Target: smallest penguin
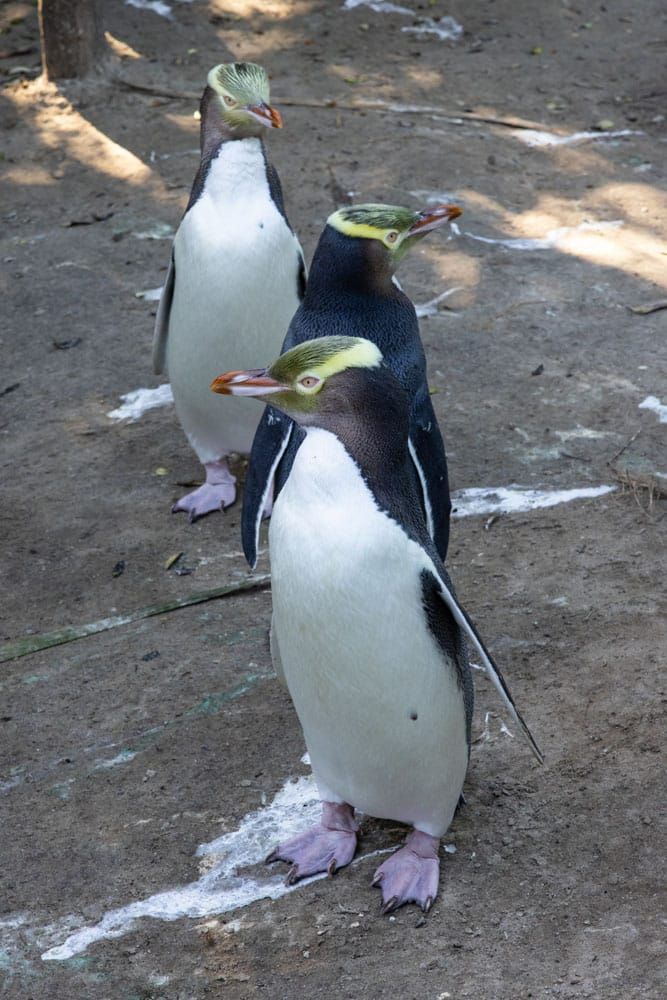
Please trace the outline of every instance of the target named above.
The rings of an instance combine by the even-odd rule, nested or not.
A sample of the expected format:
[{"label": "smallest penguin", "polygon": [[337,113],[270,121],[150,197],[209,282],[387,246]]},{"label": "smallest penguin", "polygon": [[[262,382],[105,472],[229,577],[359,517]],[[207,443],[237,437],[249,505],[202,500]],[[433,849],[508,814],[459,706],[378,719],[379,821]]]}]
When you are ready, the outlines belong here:
[{"label": "smallest penguin", "polygon": [[269,79],[264,67],[251,63],[220,64],[209,71],[201,103],[201,159],[186,210],[176,233],[165,286],[156,317],[153,358],[155,373],[167,371],[180,424],[205,470],[205,483],[176,501],[171,511],[186,511],[191,521],[231,505],[236,499],[236,480],[228,465],[231,453],[249,453],[260,414],[252,404],[242,404],[224,420],[219,403],[208,390],[212,370],[218,370],[222,356],[241,368],[254,362],[255,357],[278,352],[290,321],[304,293],[305,269],[301,248],[286,216],[278,173],[268,157],[263,137],[268,130],[282,129],[282,114],[269,103]]},{"label": "smallest penguin", "polygon": [[322,820],[314,827],[279,845],[267,860],[289,862],[288,884],[325,870],[331,875],[353,859],[359,838],[355,810],[412,827],[404,845],[377,868],[372,884],[381,887],[383,914],[412,901],[427,912],[437,895],[439,878],[439,844],[459,804],[470,752],[473,686],[466,644],[474,647],[539,761],[543,759],[500,673],[458,600],[428,531],[409,454],[410,396],[383,362],[379,347],[364,338],[325,337],[299,344],[281,356],[270,368],[229,372],[216,378],[211,388],[224,395],[253,396],[285,412],[306,431],[295,457],[290,475],[276,500],[269,530],[273,608],[271,650],[277,674],[284,677],[300,720],[322,802]]}]

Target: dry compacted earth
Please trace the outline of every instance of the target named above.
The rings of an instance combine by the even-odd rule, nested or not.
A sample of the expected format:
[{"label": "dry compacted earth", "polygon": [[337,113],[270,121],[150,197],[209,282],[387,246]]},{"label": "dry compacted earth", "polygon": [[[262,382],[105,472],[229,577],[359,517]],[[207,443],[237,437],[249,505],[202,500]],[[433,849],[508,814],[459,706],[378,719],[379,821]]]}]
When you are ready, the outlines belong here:
[{"label": "dry compacted earth", "polygon": [[[249,578],[239,543],[239,506],[191,525],[169,507],[201,473],[169,406],[155,407],[134,421],[109,418],[127,392],[160,386],[149,365],[155,299],[138,294],[159,288],[197,163],[196,97],[212,64],[239,58],[266,64],[286,128],[268,137],[291,217],[309,258],[328,214],[349,198],[422,206],[446,196],[464,207],[459,234],[431,236],[400,270],[404,288],[426,313],[421,323],[436,411],[445,433],[456,502],[449,567],[460,595],[486,636],[546,754],[541,769],[507,727],[494,691],[480,678],[467,800],[444,841],[440,897],[426,920],[412,906],[380,919],[372,853],[397,846],[404,832],[393,824],[364,820],[359,861],[345,871],[282,895],[279,876],[258,863],[282,824],[305,824],[314,806],[302,736],[288,696],[272,673],[267,637],[271,591],[261,588],[145,618],[1,663],[0,770],[1,811],[0,980],[7,1000],[199,1000],[205,998],[574,998],[656,1000],[664,995],[664,653],[666,310],[647,309],[667,296],[665,76],[667,14],[663,3],[479,0],[391,5],[233,0],[129,4],[113,0],[103,5],[111,57],[94,79],[58,86],[40,81],[36,7],[17,1],[0,6],[2,163],[0,431],[2,435],[3,544],[2,642],[9,646],[66,627],[98,622]],[[464,27],[457,41],[427,31],[447,15]],[[471,513],[472,489],[487,490],[485,512]],[[265,541],[257,573],[269,570]]]}]

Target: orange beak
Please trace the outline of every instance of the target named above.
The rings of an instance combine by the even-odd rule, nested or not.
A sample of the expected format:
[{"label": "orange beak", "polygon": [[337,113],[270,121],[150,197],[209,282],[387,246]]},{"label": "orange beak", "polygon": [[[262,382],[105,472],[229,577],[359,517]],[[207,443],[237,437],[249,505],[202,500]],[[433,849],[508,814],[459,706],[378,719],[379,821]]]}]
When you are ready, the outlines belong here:
[{"label": "orange beak", "polygon": [[423,235],[442,226],[446,223],[452,221],[460,216],[463,210],[459,206],[452,204],[444,204],[420,211],[418,220],[412,225],[408,231],[408,236]]},{"label": "orange beak", "polygon": [[224,373],[213,380],[210,387],[213,392],[225,395],[258,397],[284,391],[289,391],[288,387],[269,376],[266,368],[241,371],[231,371]]},{"label": "orange beak", "polygon": [[263,102],[259,104],[253,105],[247,105],[246,110],[250,113],[263,124],[271,128],[283,128],[283,121],[281,113],[275,108]]}]

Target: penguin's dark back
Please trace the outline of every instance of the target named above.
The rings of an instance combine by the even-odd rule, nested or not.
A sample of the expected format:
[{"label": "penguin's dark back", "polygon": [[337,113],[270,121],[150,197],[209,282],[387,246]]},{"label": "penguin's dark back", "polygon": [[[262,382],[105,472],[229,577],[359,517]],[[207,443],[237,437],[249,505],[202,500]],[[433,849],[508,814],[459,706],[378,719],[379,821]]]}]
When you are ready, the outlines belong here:
[{"label": "penguin's dark back", "polygon": [[283,347],[284,351],[306,340],[335,335],[367,338],[376,344],[382,352],[385,363],[412,397],[426,384],[426,361],[414,307],[410,300],[392,281],[392,266],[388,249],[375,239],[349,237],[327,224],[322,233],[312,260],[304,299],[289,327]]},{"label": "penguin's dark back", "polygon": [[414,307],[408,298],[393,285],[394,294],[386,295],[370,292],[348,292],[339,289],[319,293],[315,302],[311,304],[313,296],[309,285],[303,302],[293,318],[284,342],[283,351],[307,340],[328,336],[362,337],[375,343],[383,354],[384,362],[412,397],[426,380],[426,362]]}]

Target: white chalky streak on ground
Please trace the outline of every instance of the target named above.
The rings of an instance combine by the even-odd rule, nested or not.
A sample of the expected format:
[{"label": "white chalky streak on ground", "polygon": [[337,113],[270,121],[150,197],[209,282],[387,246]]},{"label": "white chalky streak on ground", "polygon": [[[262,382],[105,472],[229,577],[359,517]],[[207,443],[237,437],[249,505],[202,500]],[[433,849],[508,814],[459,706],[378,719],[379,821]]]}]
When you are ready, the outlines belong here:
[{"label": "white chalky streak on ground", "polygon": [[589,141],[610,140],[632,136],[645,135],[642,131],[632,130],[606,131],[585,131],[564,135],[560,135],[544,131],[525,129],[515,129],[510,133],[527,145],[534,147],[550,147],[566,145],[574,145]]},{"label": "white chalky streak on ground", "polygon": [[[464,30],[461,24],[453,17],[448,14],[437,20],[430,17],[417,17],[417,25],[401,28],[402,32],[421,34],[432,34],[444,41],[457,41],[463,36]],[[363,6],[369,8],[377,13],[391,13],[409,16],[414,18],[417,12],[412,9],[392,3],[387,0],[344,0],[343,9],[350,10]]]},{"label": "white chalky streak on ground", "polygon": [[493,513],[518,513],[540,508],[546,508],[578,499],[596,498],[614,491],[617,487],[609,485],[560,490],[539,490],[515,485],[507,487],[483,488],[470,488],[454,492],[451,499],[454,509],[451,516],[455,518]]},{"label": "white chalky streak on ground", "polygon": [[441,41],[457,41],[463,36],[464,32],[463,26],[451,16],[446,15],[442,17],[437,21],[431,18],[422,18],[416,26],[408,27],[402,27],[401,31],[405,33],[413,33],[418,35],[431,34],[436,35]]},{"label": "white chalky streak on ground", "polygon": [[652,410],[656,413],[659,419],[660,423],[667,423],[667,405],[660,402],[660,400],[655,396],[647,396],[639,406],[639,408]]},{"label": "white chalky streak on ground", "polygon": [[148,10],[166,18],[172,19],[171,7],[166,3],[161,0],[125,0],[126,5],[141,9]]},{"label": "white chalky streak on ground", "polygon": [[161,297],[163,289],[163,286],[159,286],[154,288],[142,290],[135,293],[135,297],[147,301],[159,301]]},{"label": "white chalky streak on ground", "polygon": [[119,421],[126,420],[135,422],[148,410],[173,403],[173,395],[169,382],[152,389],[140,388],[121,396],[122,405],[106,414],[110,419]]},{"label": "white chalky streak on ground", "polygon": [[457,201],[457,196],[454,192],[440,191],[431,191],[423,189],[412,190],[408,193],[428,205],[452,203]]},{"label": "white chalky streak on ground", "polygon": [[463,290],[461,286],[457,286],[440,293],[439,295],[425,303],[415,305],[416,314],[418,318],[426,317],[438,314],[438,304],[443,301],[456,292]]},{"label": "white chalky streak on ground", "polygon": [[69,936],[62,945],[51,948],[42,955],[43,960],[64,960],[81,953],[96,941],[120,937],[133,929],[136,920],[146,917],[170,921],[185,917],[199,918],[228,911],[264,898],[277,899],[295,889],[284,884],[284,870],[278,875],[266,878],[244,877],[237,874],[239,870],[262,862],[279,839],[285,839],[299,832],[319,819],[319,800],[314,780],[310,775],[287,783],[276,795],[270,805],[247,815],[238,829],[198,848],[197,856],[215,859],[215,864],[196,881],[173,889],[164,891],[109,912],[95,925],[81,928]]},{"label": "white chalky streak on ground", "polygon": [[[169,921],[185,918],[198,918],[224,913],[266,898],[276,899],[327,875],[323,872],[292,886],[286,886],[284,866],[280,875],[259,878],[237,874],[240,870],[262,863],[270,851],[279,841],[289,838],[317,821],[320,815],[319,795],[312,775],[288,781],[276,795],[270,805],[247,814],[239,828],[199,847],[196,856],[210,858],[215,863],[197,881],[165,891],[108,912],[97,924],[81,928],[68,936],[62,945],[51,948],[42,954],[42,960],[65,960],[83,952],[96,941],[121,937],[132,930],[137,920],[146,917]],[[361,860],[387,851],[375,851],[356,859]]]},{"label": "white chalky streak on ground", "polygon": [[378,13],[396,13],[414,16],[414,12],[408,8],[391,3],[386,0],[345,0],[342,8],[350,10],[360,6],[366,6]]},{"label": "white chalky streak on ground", "polygon": [[519,250],[547,250],[554,249],[563,239],[576,232],[603,232],[617,229],[624,225],[623,220],[611,220],[599,222],[583,222],[577,226],[562,227],[549,231],[542,238],[504,238],[500,239],[482,236],[466,231],[462,231],[455,222],[451,223],[451,228],[454,232],[480,242],[502,246],[508,249]]}]

